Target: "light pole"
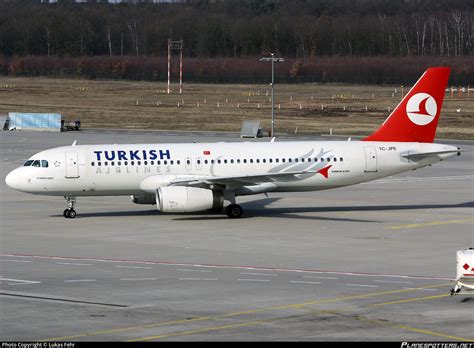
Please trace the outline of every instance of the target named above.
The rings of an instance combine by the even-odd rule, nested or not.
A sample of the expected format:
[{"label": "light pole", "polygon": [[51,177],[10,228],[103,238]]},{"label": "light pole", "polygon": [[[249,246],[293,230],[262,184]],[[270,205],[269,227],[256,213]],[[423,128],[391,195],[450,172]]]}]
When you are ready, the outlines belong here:
[{"label": "light pole", "polygon": [[277,62],[284,62],[284,58],[274,57],[274,53],[271,53],[271,57],[264,57],[259,59],[259,61],[266,62],[271,62],[272,64],[272,78],[271,82],[272,90],[271,101],[272,99],[271,116],[271,135],[273,138],[274,134],[274,63]]}]

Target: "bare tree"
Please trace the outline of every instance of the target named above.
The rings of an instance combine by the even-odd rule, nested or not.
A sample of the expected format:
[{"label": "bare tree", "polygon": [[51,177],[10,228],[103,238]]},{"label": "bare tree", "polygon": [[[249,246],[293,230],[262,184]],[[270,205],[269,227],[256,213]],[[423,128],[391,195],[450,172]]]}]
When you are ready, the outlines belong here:
[{"label": "bare tree", "polygon": [[110,25],[107,25],[106,33],[108,45],[109,51],[109,56],[112,56],[112,47],[111,34],[111,30]]},{"label": "bare tree", "polygon": [[461,41],[462,39],[462,14],[460,11],[456,10],[452,12],[452,16],[454,21],[455,31],[455,36],[454,45],[455,50],[454,55],[457,56],[461,55],[462,45]]},{"label": "bare tree", "polygon": [[45,26],[44,29],[44,36],[46,41],[47,51],[47,55],[50,56],[51,54],[51,39],[52,31],[50,27],[49,26]]},{"label": "bare tree", "polygon": [[425,45],[426,29],[426,22],[425,20],[423,27],[421,43],[421,55],[424,56],[425,54]]},{"label": "bare tree", "polygon": [[441,20],[435,18],[435,22],[438,30],[439,40],[439,53],[441,56],[444,55],[444,51],[443,36],[443,32],[442,27]]},{"label": "bare tree", "polygon": [[139,54],[138,34],[137,29],[137,23],[135,19],[136,18],[130,18],[128,21],[127,25],[131,35],[132,39],[133,46],[135,47],[135,51],[137,58]]}]

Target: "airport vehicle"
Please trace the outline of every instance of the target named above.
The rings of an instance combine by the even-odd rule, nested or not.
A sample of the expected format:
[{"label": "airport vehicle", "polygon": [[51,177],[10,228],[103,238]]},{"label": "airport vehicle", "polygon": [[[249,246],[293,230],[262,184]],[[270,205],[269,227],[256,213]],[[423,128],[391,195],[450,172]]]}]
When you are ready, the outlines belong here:
[{"label": "airport vehicle", "polygon": [[183,213],[210,210],[224,210],[230,218],[242,217],[242,207],[236,203],[236,197],[271,192],[313,191],[336,188],[365,182],[424,167],[460,154],[461,150],[455,146],[433,143],[450,71],[447,67],[428,68],[417,82],[376,132],[361,141],[293,141],[247,142],[171,144],[74,145],[51,149],[37,153],[25,162],[23,166],[10,172],[5,179],[7,185],[16,190],[29,193],[65,197],[69,207],[62,212],[65,218],[75,218],[76,198],[82,196],[107,196],[130,195],[135,204],[156,204],[159,211],[166,213]]},{"label": "airport vehicle", "polygon": [[456,278],[456,282],[455,286],[451,291],[451,296],[456,295],[470,295],[474,294],[474,248],[470,248],[466,250],[458,250],[456,256],[457,254]]}]

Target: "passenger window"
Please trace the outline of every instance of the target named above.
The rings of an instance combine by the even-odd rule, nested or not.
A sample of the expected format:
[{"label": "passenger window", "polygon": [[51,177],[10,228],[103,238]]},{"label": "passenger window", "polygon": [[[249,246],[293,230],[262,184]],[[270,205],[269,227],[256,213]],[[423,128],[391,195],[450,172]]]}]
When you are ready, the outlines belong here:
[{"label": "passenger window", "polygon": [[101,166],[101,162],[98,162],[97,165],[100,166]]},{"label": "passenger window", "polygon": [[286,159],[284,158],[282,158],[282,163],[285,163],[286,161]]},{"label": "passenger window", "polygon": [[256,163],[260,163],[260,160],[258,159],[256,159]]},{"label": "passenger window", "polygon": [[117,163],[118,166],[121,166],[121,162],[119,160]]},{"label": "passenger window", "polygon": [[327,162],[330,162],[331,159],[329,158],[327,158]]},{"label": "passenger window", "polygon": [[95,165],[94,162],[91,162],[91,166],[94,166]]},{"label": "passenger window", "polygon": [[144,165],[148,165],[148,162],[146,161],[144,161]]},{"label": "passenger window", "polygon": [[217,161],[218,164],[221,164],[221,160],[219,158]]},{"label": "passenger window", "polygon": [[234,164],[234,160],[232,158],[230,161],[231,164]]},{"label": "passenger window", "polygon": [[108,166],[108,162],[104,162],[104,166]]},{"label": "passenger window", "polygon": [[180,165],[180,160],[177,160],[177,165]]},{"label": "passenger window", "polygon": [[324,162],[324,158],[321,158],[321,162]]},{"label": "passenger window", "polygon": [[48,166],[48,161],[44,160],[41,161],[41,166],[45,168],[49,167]]},{"label": "passenger window", "polygon": [[334,158],[334,162],[337,162],[337,158]]},{"label": "passenger window", "polygon": [[279,163],[279,159],[277,159],[279,158],[275,159],[276,163]]},{"label": "passenger window", "polygon": [[243,159],[243,163],[246,164],[247,163],[247,159]]},{"label": "passenger window", "polygon": [[114,166],[115,164],[116,163],[112,161],[111,164],[111,166]]},{"label": "passenger window", "polygon": [[253,163],[253,159],[250,159],[250,163]]},{"label": "passenger window", "polygon": [[317,162],[317,158],[314,158],[314,162]]},{"label": "passenger window", "polygon": [[127,163],[129,162],[125,161],[124,164],[126,166],[129,164]]},{"label": "passenger window", "polygon": [[266,159],[263,159],[262,162],[265,163],[266,163]]},{"label": "passenger window", "polygon": [[340,161],[341,162],[343,162],[343,158],[341,156]]}]

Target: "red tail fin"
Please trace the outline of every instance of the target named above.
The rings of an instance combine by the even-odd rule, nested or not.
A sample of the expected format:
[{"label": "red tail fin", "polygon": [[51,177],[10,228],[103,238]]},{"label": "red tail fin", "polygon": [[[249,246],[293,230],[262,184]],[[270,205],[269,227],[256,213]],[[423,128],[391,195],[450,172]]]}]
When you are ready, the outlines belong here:
[{"label": "red tail fin", "polygon": [[417,82],[376,132],[362,140],[367,141],[419,142],[432,143],[434,139],[441,109],[450,72],[450,67],[437,67],[427,69]]}]

